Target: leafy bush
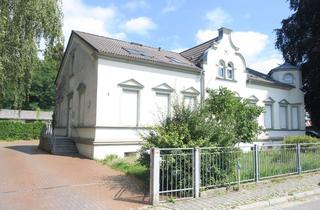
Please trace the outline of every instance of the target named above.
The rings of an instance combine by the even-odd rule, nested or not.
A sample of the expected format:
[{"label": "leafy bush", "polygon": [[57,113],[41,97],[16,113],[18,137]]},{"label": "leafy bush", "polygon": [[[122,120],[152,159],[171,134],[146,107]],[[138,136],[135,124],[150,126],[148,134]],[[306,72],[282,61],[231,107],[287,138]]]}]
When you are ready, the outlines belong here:
[{"label": "leafy bush", "polygon": [[[233,92],[225,88],[221,88],[217,90],[208,90],[208,96],[203,105],[192,109],[183,105],[178,103],[173,106],[172,114],[161,120],[159,124],[150,129],[147,133],[142,134],[142,137],[146,142],[142,148],[140,158],[140,163],[148,167],[150,158],[147,151],[151,148],[155,147],[162,148],[179,148],[202,147],[233,147],[236,143],[243,142],[252,142],[261,130],[261,128],[258,124],[257,119],[262,112],[262,108],[251,104],[248,101],[239,99]],[[179,176],[183,170],[192,171],[192,162],[190,158],[190,151],[183,150],[176,154],[177,151],[162,151],[161,155],[165,160],[166,167],[161,167],[160,177],[160,181],[169,179],[169,183],[161,183],[166,189],[173,189],[181,184],[190,183],[191,176]],[[212,180],[207,180],[212,184],[217,185],[226,180],[232,179],[238,158],[237,152],[232,154],[225,152],[223,156],[219,157],[221,163],[217,166],[211,161],[202,164],[202,168],[206,171],[214,172],[215,176]]]},{"label": "leafy bush", "polygon": [[208,90],[208,97],[204,102],[203,106],[192,109],[183,105],[178,103],[173,106],[172,114],[161,120],[159,124],[150,129],[146,134],[141,134],[146,143],[142,149],[141,159],[142,163],[147,165],[149,157],[146,151],[153,147],[164,148],[181,148],[196,147],[233,146],[239,142],[252,142],[261,130],[261,128],[258,124],[257,119],[262,112],[262,108],[250,104],[245,100],[241,100],[231,91],[225,88],[221,88],[217,90]]},{"label": "leafy bush", "polygon": [[288,144],[305,143],[320,143],[319,139],[317,139],[317,138],[305,135],[301,135],[299,136],[288,136],[284,138],[284,143]]},{"label": "leafy bush", "polygon": [[40,135],[42,129],[45,125],[45,123],[43,122],[38,121],[27,123],[19,121],[4,120],[0,120],[0,140],[23,140],[38,139]]}]

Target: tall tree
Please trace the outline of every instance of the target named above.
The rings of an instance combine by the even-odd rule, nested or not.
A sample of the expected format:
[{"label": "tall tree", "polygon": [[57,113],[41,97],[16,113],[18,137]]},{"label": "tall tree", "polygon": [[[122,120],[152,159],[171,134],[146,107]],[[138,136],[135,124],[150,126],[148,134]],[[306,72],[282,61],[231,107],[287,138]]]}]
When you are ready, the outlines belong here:
[{"label": "tall tree", "polygon": [[45,42],[45,48],[49,48],[61,43],[62,31],[62,22],[61,4],[60,0],[0,0],[0,108],[13,108],[20,109],[25,101],[28,101],[29,91],[31,86],[32,72],[39,66],[39,59],[37,55],[39,51],[41,41]]},{"label": "tall tree", "polygon": [[32,72],[31,77],[31,84],[29,96],[29,100],[26,100],[24,104],[23,109],[31,109],[36,110],[34,109],[40,108],[46,110],[53,110],[55,103],[55,80],[58,70],[61,61],[63,56],[63,44],[61,43],[54,46],[47,48],[44,54],[44,59],[40,61],[38,67]]},{"label": "tall tree", "polygon": [[303,89],[305,93],[305,98],[306,110],[310,113],[313,126],[320,129],[320,111],[319,107],[320,101],[320,30],[320,0],[289,0],[290,8],[294,13],[286,19],[282,20],[282,26],[280,29],[276,29],[277,40],[275,46],[282,51],[283,56],[286,61],[292,64],[299,65],[302,71],[303,83]]}]

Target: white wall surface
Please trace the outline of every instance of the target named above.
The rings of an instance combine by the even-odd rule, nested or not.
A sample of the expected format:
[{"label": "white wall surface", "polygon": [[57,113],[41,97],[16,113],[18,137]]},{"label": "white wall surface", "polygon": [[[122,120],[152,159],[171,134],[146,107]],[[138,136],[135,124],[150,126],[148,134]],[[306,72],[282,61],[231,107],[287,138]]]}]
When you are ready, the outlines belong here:
[{"label": "white wall surface", "polygon": [[[59,77],[57,81],[59,86],[64,79],[65,81],[65,85],[63,93],[63,100],[60,106],[61,107],[56,116],[58,121],[57,126],[59,127],[63,127],[67,126],[67,114],[68,94],[73,93],[72,108],[72,119],[71,119],[73,127],[82,126],[94,126],[96,121],[96,99],[97,69],[97,62],[96,58],[92,54],[93,50],[86,45],[75,36],[74,37],[70,44],[69,50],[66,54],[65,63],[62,68]],[[86,86],[84,94],[85,99],[83,104],[83,123],[80,123],[79,114],[79,92],[77,89],[80,83],[82,83]],[[74,52],[74,57],[73,70],[72,70],[72,57],[72,52]],[[73,71],[73,75],[72,77],[72,72]]]},{"label": "white wall surface", "polygon": [[[132,123],[123,121],[121,115],[127,109],[131,109],[136,104],[129,104],[123,100],[123,88],[117,85],[127,80],[133,79],[145,86],[139,91],[140,114],[138,127],[143,127],[152,125],[157,122],[161,116],[161,114],[156,103],[156,92],[153,88],[163,83],[165,83],[172,87],[175,91],[170,95],[172,104],[177,100],[182,100],[182,93],[180,92],[192,86],[200,92],[200,75],[197,74],[185,73],[159,67],[152,67],[141,64],[137,64],[130,62],[121,62],[103,59],[99,58],[98,61],[98,78],[97,101],[97,117],[96,126],[127,126],[136,127]],[[200,102],[200,94],[196,99]]]},{"label": "white wall surface", "polygon": [[[303,92],[299,89],[301,86],[301,73],[297,69],[289,71],[295,76],[295,82],[296,88],[289,90],[252,84],[247,83],[246,65],[240,54],[241,49],[237,50],[230,41],[232,38],[229,33],[225,33],[213,48],[209,49],[207,53],[207,63],[204,63],[203,67],[205,72],[205,88],[216,89],[222,86],[239,94],[241,98],[248,98],[254,95],[258,100],[257,105],[264,107],[265,105],[264,101],[270,97],[274,100],[272,113],[273,119],[273,129],[275,130],[280,129],[280,123],[279,102],[284,99],[290,103],[288,106],[288,127],[287,131],[262,133],[258,139],[278,138],[290,135],[303,134],[303,131],[292,131],[292,118],[291,108],[292,104],[298,105],[299,113],[299,128],[294,130],[305,130],[304,119],[305,114],[304,107],[304,103]],[[234,80],[223,80],[217,77],[220,59],[224,61],[226,65],[230,62],[232,62],[234,66]],[[278,71],[274,73],[274,79],[282,80],[283,76],[286,72]],[[259,117],[258,121],[261,126],[264,126],[264,119],[263,114]]]}]

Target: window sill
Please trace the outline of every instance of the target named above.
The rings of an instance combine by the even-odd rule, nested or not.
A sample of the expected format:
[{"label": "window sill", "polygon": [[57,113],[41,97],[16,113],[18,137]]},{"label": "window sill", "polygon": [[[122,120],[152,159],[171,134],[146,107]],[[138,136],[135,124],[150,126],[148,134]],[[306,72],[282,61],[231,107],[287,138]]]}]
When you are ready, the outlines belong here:
[{"label": "window sill", "polygon": [[237,82],[237,80],[224,78],[220,77],[217,76],[216,78],[217,80],[221,80],[229,82]]}]

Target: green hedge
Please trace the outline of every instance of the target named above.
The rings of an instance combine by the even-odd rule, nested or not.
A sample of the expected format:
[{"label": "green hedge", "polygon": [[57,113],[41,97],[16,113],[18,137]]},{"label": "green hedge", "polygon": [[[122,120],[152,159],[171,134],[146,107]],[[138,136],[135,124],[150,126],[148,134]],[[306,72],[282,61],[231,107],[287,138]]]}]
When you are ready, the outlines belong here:
[{"label": "green hedge", "polygon": [[28,123],[19,121],[1,120],[0,123],[0,140],[24,140],[39,139],[40,134],[42,129],[45,124],[45,123],[40,121],[30,122]]},{"label": "green hedge", "polygon": [[317,139],[317,138],[305,135],[301,135],[299,136],[291,136],[285,137],[284,142],[287,144],[306,143],[320,143],[319,139]]}]

